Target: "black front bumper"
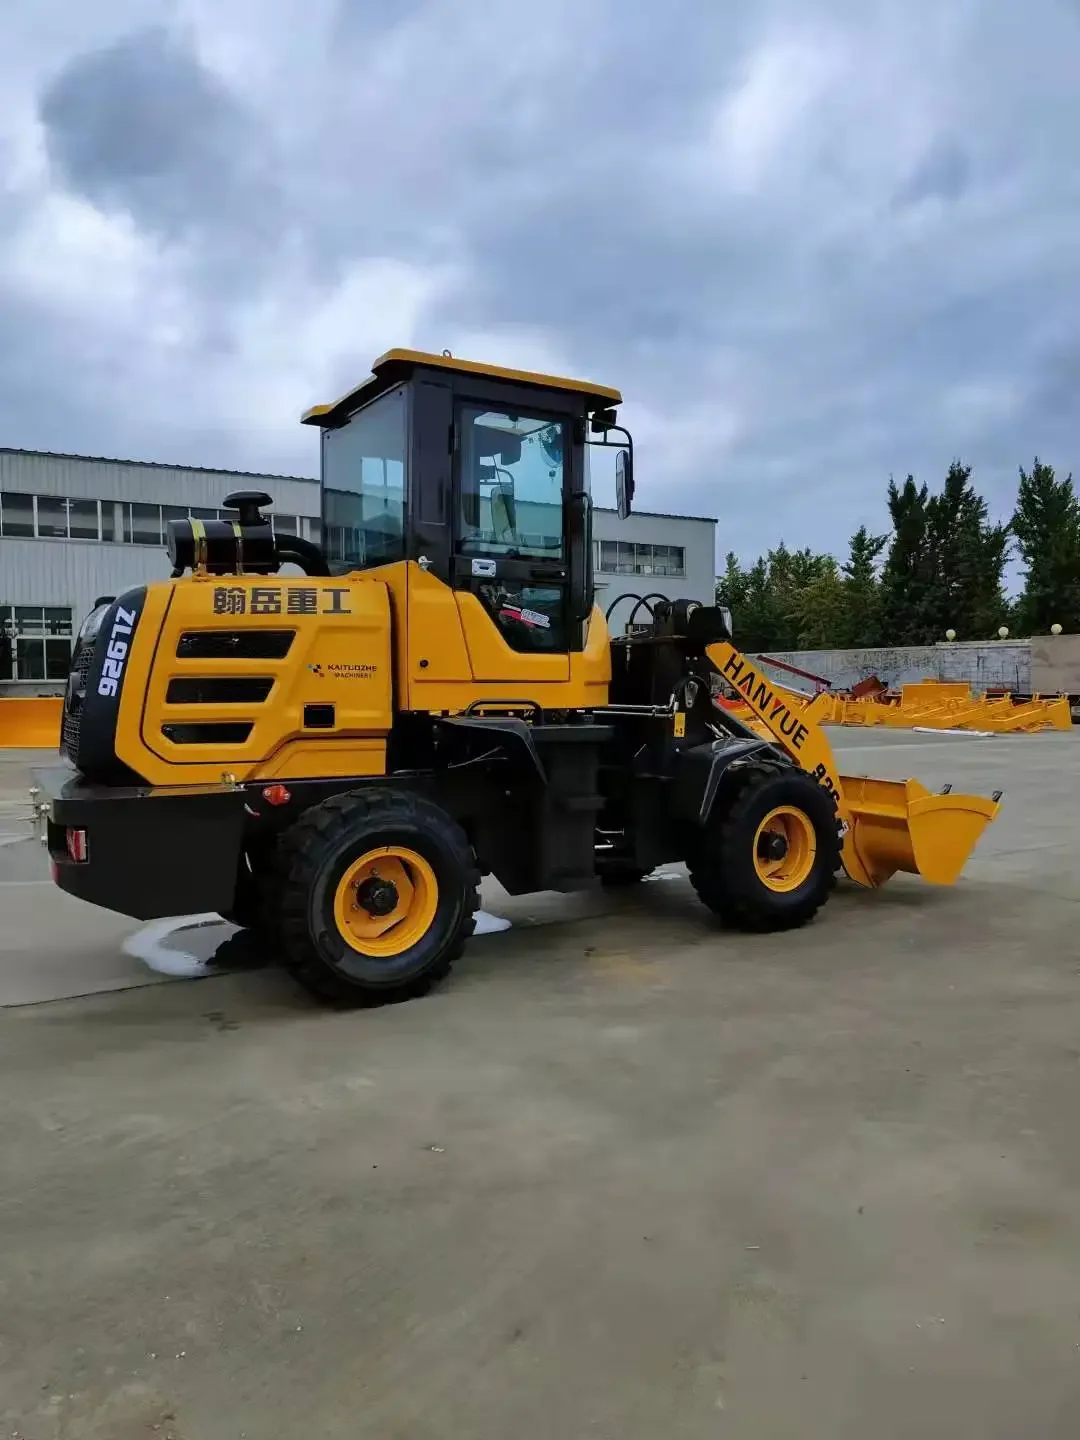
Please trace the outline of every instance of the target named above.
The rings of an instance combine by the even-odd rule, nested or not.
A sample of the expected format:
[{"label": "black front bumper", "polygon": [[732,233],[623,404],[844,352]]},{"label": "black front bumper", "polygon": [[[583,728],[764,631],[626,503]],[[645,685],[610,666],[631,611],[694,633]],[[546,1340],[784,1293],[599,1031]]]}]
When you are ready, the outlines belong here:
[{"label": "black front bumper", "polygon": [[[47,828],[46,838],[56,883],[63,890],[95,905],[142,920],[168,916],[228,910],[232,904],[245,830],[244,791],[238,788],[207,786],[166,791],[144,786],[110,787],[85,783],[69,765],[33,771]],[[85,831],[86,860],[75,861],[69,848],[69,831]]]}]

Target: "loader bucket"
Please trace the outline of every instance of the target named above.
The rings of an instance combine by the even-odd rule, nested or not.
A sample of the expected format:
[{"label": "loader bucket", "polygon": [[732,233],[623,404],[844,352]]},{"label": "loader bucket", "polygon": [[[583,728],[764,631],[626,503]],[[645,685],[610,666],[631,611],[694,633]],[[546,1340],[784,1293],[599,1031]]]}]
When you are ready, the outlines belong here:
[{"label": "loader bucket", "polygon": [[845,841],[843,857],[846,872],[857,883],[873,888],[884,884],[897,870],[918,875],[931,884],[949,886],[959,878],[980,836],[999,811],[1000,791],[991,798],[947,793],[933,794],[916,780],[890,781],[866,777],[840,776],[841,789],[850,817],[850,829]]}]

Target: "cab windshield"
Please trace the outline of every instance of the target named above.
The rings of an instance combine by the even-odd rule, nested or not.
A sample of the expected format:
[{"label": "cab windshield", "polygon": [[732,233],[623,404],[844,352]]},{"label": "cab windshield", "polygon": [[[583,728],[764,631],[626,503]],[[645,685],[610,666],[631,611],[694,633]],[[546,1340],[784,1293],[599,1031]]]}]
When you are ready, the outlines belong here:
[{"label": "cab windshield", "polygon": [[343,427],[322,431],[322,530],[325,555],[334,574],[400,561],[406,555],[403,522],[406,442],[406,410],[405,387],[398,387],[355,414]]}]

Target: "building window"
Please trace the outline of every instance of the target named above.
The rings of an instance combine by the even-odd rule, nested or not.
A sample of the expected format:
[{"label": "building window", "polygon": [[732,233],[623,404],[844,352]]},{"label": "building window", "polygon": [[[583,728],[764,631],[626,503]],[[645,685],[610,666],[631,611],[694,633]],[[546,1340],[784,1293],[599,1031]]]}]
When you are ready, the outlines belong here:
[{"label": "building window", "polygon": [[[0,537],[70,539],[115,542],[161,547],[170,521],[187,518],[236,521],[238,512],[229,510],[129,502],[87,500],[7,492],[0,494]],[[270,515],[274,530],[280,534],[300,535],[302,520],[294,514]],[[318,521],[311,518],[312,536],[318,537]]]},{"label": "building window", "polygon": [[0,496],[0,535],[24,537],[34,535],[34,501],[32,495],[12,492],[7,492]]},{"label": "building window", "polygon": [[624,541],[600,540],[597,569],[611,573],[664,577],[685,577],[685,549],[680,546]]},{"label": "building window", "polygon": [[[145,545],[160,546],[162,542],[161,514],[159,506],[136,502],[130,504],[130,527],[131,543]],[[125,539],[129,527],[125,519]]]},{"label": "building window", "polygon": [[167,527],[171,521],[188,519],[188,507],[166,505],[161,507],[161,530],[167,535]]},{"label": "building window", "polygon": [[68,538],[68,516],[66,503],[62,498],[50,496],[38,496],[36,500],[37,514],[37,533],[42,538]]},{"label": "building window", "polygon": [[65,681],[70,670],[73,628],[72,609],[63,607],[29,607],[0,604],[0,681]]},{"label": "building window", "polygon": [[65,502],[68,512],[69,532],[70,538],[96,540],[100,538],[99,502],[95,500],[70,500]]}]

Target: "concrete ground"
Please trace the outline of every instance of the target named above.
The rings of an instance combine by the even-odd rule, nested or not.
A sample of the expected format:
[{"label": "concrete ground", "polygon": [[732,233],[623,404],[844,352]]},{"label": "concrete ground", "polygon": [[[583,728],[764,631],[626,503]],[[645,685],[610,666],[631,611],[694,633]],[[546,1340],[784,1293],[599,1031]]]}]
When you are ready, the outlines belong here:
[{"label": "concrete ground", "polygon": [[487,902],[516,919],[512,931],[475,940],[449,982],[425,1001],[345,1016],[315,1010],[274,969],[162,984],[118,948],[134,926],[65,899],[46,885],[41,849],[20,838],[24,756],[0,755],[0,1003],[0,1335],[0,1433],[28,1440],[286,1440],[556,1440],[782,1440],[1015,1440],[1080,1434],[1080,1141],[1076,1102],[1080,1048],[1080,877],[1073,848],[1080,791],[1080,735],[985,739],[832,731],[846,769],[1008,794],[960,885],[938,891],[902,876],[872,895],[844,886],[816,923],[795,935],[747,939],[718,932],[680,877],[627,895]]}]

